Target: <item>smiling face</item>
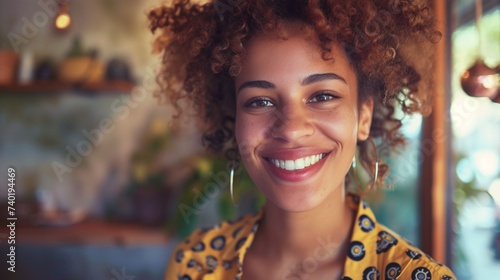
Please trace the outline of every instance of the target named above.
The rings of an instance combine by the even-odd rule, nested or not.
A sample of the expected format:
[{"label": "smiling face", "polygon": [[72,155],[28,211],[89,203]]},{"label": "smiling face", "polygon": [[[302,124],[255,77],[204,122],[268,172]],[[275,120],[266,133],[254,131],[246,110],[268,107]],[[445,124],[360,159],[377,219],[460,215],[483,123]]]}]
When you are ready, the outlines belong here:
[{"label": "smiling face", "polygon": [[364,140],[368,137],[373,107],[371,100],[358,106],[357,78],[355,72],[340,45],[333,44],[333,60],[326,61],[321,58],[321,51],[315,38],[306,35],[296,28],[289,28],[289,38],[285,40],[268,35],[255,35],[246,46],[246,55],[240,75],[236,79],[236,126],[235,135],[243,162],[249,174],[258,188],[263,192],[267,200],[283,210],[296,212],[309,210],[330,199],[327,197],[338,197],[343,194],[344,178],[350,167],[356,148],[356,140]]}]

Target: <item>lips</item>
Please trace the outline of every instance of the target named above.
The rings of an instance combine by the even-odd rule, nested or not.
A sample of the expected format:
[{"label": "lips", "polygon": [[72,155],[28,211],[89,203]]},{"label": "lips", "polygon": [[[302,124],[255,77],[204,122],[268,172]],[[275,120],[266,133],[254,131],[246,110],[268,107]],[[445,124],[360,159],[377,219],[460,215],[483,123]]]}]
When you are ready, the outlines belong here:
[{"label": "lips", "polygon": [[297,182],[305,180],[315,175],[320,170],[331,151],[328,151],[316,149],[286,149],[284,150],[276,150],[262,155],[265,160],[266,168],[273,176],[285,181],[293,182]]},{"label": "lips", "polygon": [[277,167],[283,169],[291,171],[303,169],[310,166],[315,164],[321,160],[325,154],[321,153],[315,155],[303,157],[298,159],[292,160],[281,159],[267,158],[268,161],[273,164]]}]

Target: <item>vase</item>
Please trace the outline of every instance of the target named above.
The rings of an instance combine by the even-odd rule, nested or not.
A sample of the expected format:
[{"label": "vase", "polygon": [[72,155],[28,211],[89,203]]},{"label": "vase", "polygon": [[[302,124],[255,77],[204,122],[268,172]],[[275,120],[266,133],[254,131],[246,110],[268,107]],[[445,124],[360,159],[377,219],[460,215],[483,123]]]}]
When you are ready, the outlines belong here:
[{"label": "vase", "polygon": [[104,76],[105,68],[104,63],[92,57],[83,56],[81,57],[74,57],[63,60],[59,66],[58,70],[58,74],[59,78],[62,82],[73,83],[97,83],[102,81]]},{"label": "vase", "polygon": [[0,84],[11,84],[15,82],[17,69],[19,58],[18,54],[12,51],[4,50],[0,50]]}]

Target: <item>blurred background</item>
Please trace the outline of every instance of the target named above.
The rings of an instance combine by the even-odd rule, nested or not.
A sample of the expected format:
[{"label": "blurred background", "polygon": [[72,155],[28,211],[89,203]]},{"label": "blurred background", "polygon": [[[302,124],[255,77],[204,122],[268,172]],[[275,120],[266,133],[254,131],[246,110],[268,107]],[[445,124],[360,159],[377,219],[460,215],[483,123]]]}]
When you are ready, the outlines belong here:
[{"label": "blurred background", "polygon": [[[7,225],[9,200],[8,191],[8,168],[15,168],[16,274],[7,271],[9,229],[0,225],[0,279],[161,279],[173,245],[195,228],[204,227],[259,209],[265,201],[244,173],[237,177],[236,201],[240,201],[240,208],[233,207],[227,190],[228,164],[224,158],[206,154],[200,143],[200,133],[187,119],[177,128],[169,126],[174,111],[151,96],[156,87],[155,77],[160,58],[151,53],[152,36],[147,27],[146,12],[161,2],[154,0],[74,0],[0,1],[0,182],[0,220]],[[379,220],[422,248],[438,260],[452,267],[459,279],[491,279],[492,275],[500,275],[500,98],[498,87],[500,67],[500,0],[465,0],[443,1],[435,0],[436,12],[444,34],[436,56],[436,92],[443,93],[436,98],[434,112],[430,117],[415,116],[404,119],[404,133],[410,140],[406,148],[386,159],[390,163],[393,188],[372,193],[368,198]],[[478,76],[490,77],[485,81],[478,80],[482,88],[470,86]],[[436,138],[436,131],[441,131],[444,136]]]}]

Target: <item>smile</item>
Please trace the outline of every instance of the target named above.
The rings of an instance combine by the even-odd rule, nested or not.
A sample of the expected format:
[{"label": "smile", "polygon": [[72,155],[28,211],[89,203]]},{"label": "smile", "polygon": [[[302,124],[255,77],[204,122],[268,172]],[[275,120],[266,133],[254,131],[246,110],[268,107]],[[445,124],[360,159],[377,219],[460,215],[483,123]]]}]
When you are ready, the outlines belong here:
[{"label": "smile", "polygon": [[289,171],[300,170],[313,165],[320,161],[326,154],[321,153],[316,155],[308,156],[304,157],[293,160],[284,160],[271,158],[267,158],[268,161],[275,166],[281,169],[287,170]]}]

